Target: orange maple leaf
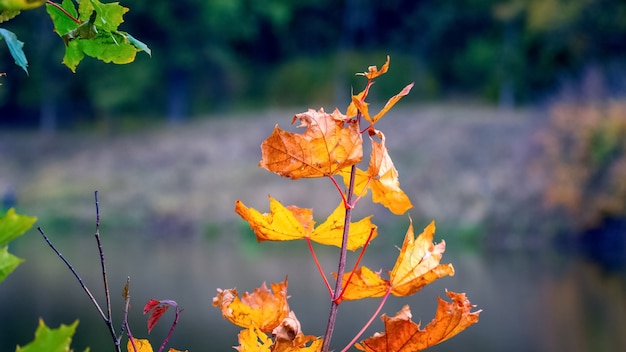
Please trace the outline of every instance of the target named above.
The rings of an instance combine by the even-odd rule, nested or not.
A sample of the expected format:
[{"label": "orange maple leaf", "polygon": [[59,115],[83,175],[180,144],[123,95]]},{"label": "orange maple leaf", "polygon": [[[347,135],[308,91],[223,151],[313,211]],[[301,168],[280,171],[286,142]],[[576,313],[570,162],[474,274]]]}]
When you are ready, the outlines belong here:
[{"label": "orange maple leaf", "polygon": [[[278,201],[270,196],[270,213],[262,214],[254,208],[249,208],[239,199],[236,203],[235,210],[241,217],[247,221],[255,233],[258,241],[280,241],[295,240],[307,238],[318,243],[340,247],[342,243],[342,235],[345,216],[345,209],[342,202],[323,223],[314,228],[314,222],[311,209],[300,208],[293,206],[285,207]],[[351,223],[350,228],[348,246],[348,250],[354,250],[363,246],[368,239],[374,239],[377,235],[377,227],[371,221],[371,215],[356,222]],[[371,238],[369,233],[373,231]]]},{"label": "orange maple leaf", "polygon": [[[146,339],[133,338],[133,342],[129,339],[127,343],[127,351],[129,352],[153,352],[153,349],[149,341]],[[177,350],[173,348],[169,348],[168,352],[182,352],[184,351]],[[186,350],[183,352],[189,352]],[[134,346],[133,348],[133,344],[134,342]],[[136,351],[135,350],[136,347]]]},{"label": "orange maple leaf", "polygon": [[[354,193],[362,196],[366,194],[368,189],[372,189],[372,201],[381,204],[397,215],[401,215],[413,207],[412,203],[404,191],[400,188],[399,175],[396,169],[385,145],[385,135],[380,131],[374,130],[374,135],[380,138],[382,142],[379,143],[370,136],[372,147],[368,170],[364,171],[357,168],[355,179]],[[343,178],[345,185],[349,186],[351,168],[345,168],[339,172]]]},{"label": "orange maple leaf", "polygon": [[371,80],[379,76],[384,74],[388,71],[390,59],[390,57],[388,54],[386,62],[382,65],[380,70],[375,66],[369,66],[368,68],[368,72],[361,73],[357,73],[357,75],[362,75],[368,78],[368,80]]},{"label": "orange maple leaf", "polygon": [[236,325],[246,328],[258,327],[261,331],[268,333],[278,326],[288,315],[289,311],[287,291],[287,278],[285,281],[271,284],[272,291],[268,290],[265,283],[251,293],[245,292],[239,300],[237,289],[218,289],[218,293],[213,299],[213,305],[220,307],[223,317]]},{"label": "orange maple leaf", "polygon": [[438,297],[438,307],[434,319],[422,330],[419,324],[414,323],[411,319],[411,313],[407,304],[393,317],[382,316],[386,332],[377,334],[354,346],[358,349],[367,352],[418,352],[444,341],[452,337],[478,321],[480,311],[470,312],[475,306],[471,304],[463,293],[445,292],[453,301],[448,302]]},{"label": "orange maple leaf", "polygon": [[372,125],[373,125],[381,118],[403,97],[409,94],[411,90],[415,83],[411,83],[403,88],[399,93],[389,99],[381,111],[380,111],[373,117],[370,116],[369,111],[369,104],[362,100],[362,95],[365,91],[356,96],[352,96],[352,102],[349,107],[350,111],[347,115],[350,116],[350,112],[356,116],[355,109]]},{"label": "orange maple leaf", "polygon": [[413,226],[411,222],[397,260],[393,269],[389,274],[390,280],[383,279],[380,272],[374,272],[366,267],[361,267],[353,272],[343,274],[345,283],[351,275],[352,277],[342,296],[343,300],[355,300],[365,298],[382,297],[390,287],[392,294],[396,296],[408,296],[414,294],[430,283],[442,277],[449,275],[454,275],[454,267],[450,264],[438,264],[445,249],[445,241],[436,245],[432,243],[435,229],[435,225],[432,221],[418,237],[414,238]]},{"label": "orange maple leaf", "polygon": [[259,166],[284,177],[288,177],[292,179],[329,176],[341,169],[356,164],[362,160],[362,139],[356,123],[346,123],[346,117],[337,110],[330,115],[322,109],[316,111],[310,108],[307,112],[295,115],[294,120],[300,120],[301,124],[297,127],[305,127],[306,129],[302,134],[298,134],[282,130],[277,124],[272,134],[261,144],[262,156]]}]

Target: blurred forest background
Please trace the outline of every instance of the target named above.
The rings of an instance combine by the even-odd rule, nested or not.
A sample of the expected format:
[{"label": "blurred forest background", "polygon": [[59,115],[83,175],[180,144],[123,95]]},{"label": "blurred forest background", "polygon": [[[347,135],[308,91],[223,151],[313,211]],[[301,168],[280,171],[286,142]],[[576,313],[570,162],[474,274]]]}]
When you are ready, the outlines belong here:
[{"label": "blurred forest background", "polygon": [[94,127],[126,127],[157,120],[178,121],[210,112],[281,105],[285,106],[326,104],[347,101],[351,76],[366,67],[383,61],[387,54],[391,55],[395,80],[389,79],[379,83],[377,96],[385,97],[395,93],[396,81],[409,76],[417,85],[408,99],[428,101],[462,97],[509,107],[544,102],[559,92],[572,89],[591,76],[594,94],[623,94],[626,90],[626,4],[619,0],[440,0],[436,1],[308,0],[299,1],[279,0],[223,0],[215,1],[181,0],[164,2],[135,2],[123,4],[131,8],[122,27],[148,44],[154,53],[152,58],[139,54],[136,64],[118,67],[89,60],[80,65],[75,75],[60,64],[64,48],[47,17],[31,11],[4,25],[26,43],[25,50],[29,60],[30,78],[14,66],[6,48],[0,51],[0,69],[8,74],[0,91],[1,125],[45,129]]}]

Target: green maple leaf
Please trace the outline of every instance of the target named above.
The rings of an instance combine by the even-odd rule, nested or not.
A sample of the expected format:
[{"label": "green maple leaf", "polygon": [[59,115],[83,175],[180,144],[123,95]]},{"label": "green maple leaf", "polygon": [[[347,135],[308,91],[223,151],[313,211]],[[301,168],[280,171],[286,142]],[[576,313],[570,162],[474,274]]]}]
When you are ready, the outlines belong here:
[{"label": "green maple leaf", "polygon": [[0,282],[2,282],[11,272],[15,270],[18,265],[24,260],[13,255],[8,252],[8,243],[14,239],[24,234],[29,229],[30,229],[36,220],[36,217],[16,214],[13,208],[10,208],[4,216],[0,216]]},{"label": "green maple leaf", "polygon": [[[71,351],[70,346],[72,338],[76,330],[78,323],[78,319],[70,325],[61,324],[58,328],[52,329],[47,326],[41,318],[39,321],[39,325],[35,333],[35,339],[23,347],[17,345],[16,352],[39,352],[43,351],[50,352],[66,352]],[[85,352],[90,351],[87,348]]]}]

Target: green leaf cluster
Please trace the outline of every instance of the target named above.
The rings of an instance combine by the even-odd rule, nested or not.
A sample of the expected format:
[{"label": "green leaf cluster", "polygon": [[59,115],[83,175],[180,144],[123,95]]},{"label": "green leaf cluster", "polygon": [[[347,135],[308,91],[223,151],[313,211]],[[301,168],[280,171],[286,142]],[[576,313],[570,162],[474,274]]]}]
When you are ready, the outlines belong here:
[{"label": "green leaf cluster", "polygon": [[8,252],[8,244],[14,239],[24,234],[27,230],[31,228],[37,218],[33,216],[22,215],[16,214],[13,208],[10,208],[4,216],[0,216],[0,282],[4,281],[4,279],[24,260],[13,255]]},{"label": "green leaf cluster", "polygon": [[82,59],[86,56],[94,57],[107,63],[125,64],[134,61],[137,52],[143,51],[152,54],[148,46],[134,38],[126,32],[118,31],[118,27],[123,21],[123,16],[129,9],[116,3],[104,4],[97,0],[81,1],[76,8],[72,0],[64,0],[59,7],[47,4],[46,9],[53,22],[55,30],[63,40],[66,46],[66,51],[62,62],[74,72]]},{"label": "green leaf cluster", "polygon": [[[123,21],[123,16],[129,9],[116,3],[103,3],[98,0],[89,0],[79,1],[77,8],[74,0],[63,0],[61,4],[39,0],[0,0],[0,23],[11,20],[20,14],[20,10],[28,10],[40,7],[45,3],[47,12],[52,20],[55,30],[62,39],[66,48],[63,63],[74,72],[81,61],[86,55],[108,63],[125,64],[134,61],[137,52],[143,51],[151,55],[151,50],[147,45],[125,32],[117,30],[119,26]],[[24,43],[12,32],[0,27],[0,39],[4,39],[16,64],[28,74],[28,62],[23,49]]]}]

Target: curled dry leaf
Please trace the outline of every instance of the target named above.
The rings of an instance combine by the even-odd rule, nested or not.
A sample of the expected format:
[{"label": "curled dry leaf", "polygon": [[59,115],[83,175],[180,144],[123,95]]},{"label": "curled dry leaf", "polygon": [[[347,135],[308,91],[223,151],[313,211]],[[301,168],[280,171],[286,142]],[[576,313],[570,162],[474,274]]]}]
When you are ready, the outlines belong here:
[{"label": "curled dry leaf", "polygon": [[279,283],[272,283],[270,292],[265,283],[251,293],[245,292],[240,299],[236,289],[228,289],[224,290],[218,289],[218,294],[213,299],[213,305],[221,309],[223,317],[236,325],[246,328],[258,327],[263,332],[270,333],[288,316],[289,312],[287,289],[287,279]]},{"label": "curled dry leaf", "polygon": [[[246,207],[239,199],[236,203],[235,210],[243,219],[247,221],[257,237],[257,241],[282,241],[303,239],[308,238],[313,241],[326,245],[341,247],[342,241],[342,234],[345,216],[345,209],[342,202],[323,223],[315,227],[311,209],[300,208],[295,206],[284,206],[274,198],[270,197],[270,213],[262,214],[255,209]],[[363,246],[370,237],[370,233],[374,228],[371,239],[377,236],[377,227],[371,221],[371,215],[356,222],[351,223],[348,246],[348,250],[354,250]]]},{"label": "curled dry leaf", "polygon": [[355,346],[360,350],[368,352],[385,352],[389,351],[400,352],[418,352],[449,339],[478,321],[480,311],[470,312],[474,307],[463,293],[446,292],[447,296],[453,300],[448,302],[438,297],[438,307],[435,317],[424,329],[420,329],[420,325],[412,321],[410,308],[406,305],[393,317],[382,316],[385,328],[384,333],[378,333]]},{"label": "curled dry leaf", "polygon": [[301,124],[297,127],[306,127],[305,131],[301,134],[285,131],[276,126],[272,134],[261,144],[262,156],[259,166],[284,177],[288,177],[292,179],[320,177],[333,175],[343,168],[356,164],[362,160],[362,139],[356,123],[346,123],[346,117],[336,110],[331,114],[326,113],[322,108],[318,112],[310,108],[307,112],[296,115],[293,120],[300,120]]},{"label": "curled dry leaf", "polygon": [[375,66],[369,66],[368,68],[368,72],[361,73],[357,73],[357,75],[362,75],[366,77],[370,80],[371,80],[379,76],[385,74],[388,70],[390,61],[390,57],[388,54],[386,62],[382,65],[380,70]]},{"label": "curled dry leaf", "polygon": [[[377,142],[374,138],[370,137],[372,146],[368,170],[364,171],[357,168],[357,172],[355,178],[355,194],[361,195],[365,195],[370,188],[372,191],[372,201],[381,204],[397,215],[402,214],[413,207],[412,203],[408,197],[400,187],[399,176],[397,169],[396,169],[385,145],[385,137],[383,133],[377,130],[372,131],[382,142]],[[339,171],[342,177],[347,187],[350,181],[350,167]]]}]

